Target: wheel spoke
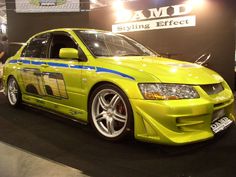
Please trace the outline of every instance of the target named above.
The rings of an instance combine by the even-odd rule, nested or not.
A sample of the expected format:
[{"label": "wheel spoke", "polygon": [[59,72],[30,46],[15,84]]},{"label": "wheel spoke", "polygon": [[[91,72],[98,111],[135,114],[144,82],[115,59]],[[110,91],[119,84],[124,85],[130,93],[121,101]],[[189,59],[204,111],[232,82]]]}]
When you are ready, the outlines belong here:
[{"label": "wheel spoke", "polygon": [[107,110],[108,104],[106,102],[105,98],[101,95],[99,95],[98,99],[99,103],[103,110]]},{"label": "wheel spoke", "polygon": [[19,93],[17,92],[19,91],[15,88],[11,91],[15,94]]},{"label": "wheel spoke", "polygon": [[105,112],[104,111],[102,112],[96,116],[96,120],[97,122],[101,122],[101,121],[106,119],[106,117],[104,115]]},{"label": "wheel spoke", "polygon": [[13,89],[12,83],[10,83],[9,86],[9,91],[12,91]]},{"label": "wheel spoke", "polygon": [[122,115],[120,114],[115,111],[113,117],[113,119],[119,122],[121,122],[125,123],[127,118],[126,115]]},{"label": "wheel spoke", "polygon": [[107,129],[109,134],[113,134],[115,132],[114,127],[114,121],[112,120],[107,120]]},{"label": "wheel spoke", "polygon": [[15,89],[16,88],[14,80],[11,84],[12,89]]},{"label": "wheel spoke", "polygon": [[9,89],[11,92],[15,92],[13,91],[16,90],[16,87],[13,81],[12,83],[10,83]]},{"label": "wheel spoke", "polygon": [[16,96],[13,92],[10,93],[11,95],[12,100],[15,104],[16,100]]},{"label": "wheel spoke", "polygon": [[117,103],[120,98],[118,94],[115,94],[111,100],[109,104],[109,107],[112,107],[114,109]]}]

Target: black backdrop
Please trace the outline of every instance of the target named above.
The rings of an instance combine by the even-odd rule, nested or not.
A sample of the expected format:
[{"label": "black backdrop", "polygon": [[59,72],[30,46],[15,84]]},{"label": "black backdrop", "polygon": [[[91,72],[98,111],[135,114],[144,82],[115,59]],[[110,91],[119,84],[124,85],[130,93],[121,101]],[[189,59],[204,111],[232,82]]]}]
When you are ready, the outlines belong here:
[{"label": "black backdrop", "polygon": [[[197,19],[197,23],[195,27],[191,27],[171,29],[154,30],[150,31],[134,32],[124,33],[127,35],[145,44],[160,53],[167,54],[165,53],[171,54],[172,58],[194,62],[199,56],[205,53],[211,53],[212,56],[209,63],[208,67],[213,69],[220,73],[227,81],[232,89],[234,86],[234,62],[235,40],[235,7],[234,0],[206,0],[206,4],[205,7],[194,11],[193,14],[195,14]],[[86,27],[97,28],[107,30],[111,30],[111,27],[114,22],[114,10],[109,7],[96,9],[90,12],[86,11],[78,13],[15,13],[14,8],[14,1],[10,0],[6,0],[7,6],[8,33],[10,42],[23,42],[33,34],[48,29],[64,27]],[[140,0],[126,3],[126,7],[132,10],[139,10],[179,4],[183,2],[183,0]],[[88,0],[83,0],[82,2],[88,2]],[[82,8],[88,9],[88,6]]]},{"label": "black backdrop", "polygon": [[13,0],[6,0],[7,15],[8,31],[9,40],[12,42],[25,42],[28,38],[34,34],[42,31],[45,30],[56,28],[69,27],[88,27],[89,21],[89,16],[87,11],[85,10],[89,7],[84,6],[86,5],[88,0],[80,0],[81,2],[82,8],[86,11],[79,13],[75,12],[71,13],[66,12],[64,13],[16,13],[15,10],[15,1]]}]

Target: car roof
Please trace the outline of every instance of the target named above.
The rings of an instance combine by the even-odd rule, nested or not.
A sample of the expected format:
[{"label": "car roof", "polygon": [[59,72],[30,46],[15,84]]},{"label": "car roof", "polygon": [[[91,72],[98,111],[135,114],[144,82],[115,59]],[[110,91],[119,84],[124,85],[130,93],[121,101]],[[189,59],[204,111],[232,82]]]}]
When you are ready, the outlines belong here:
[{"label": "car roof", "polygon": [[42,34],[56,32],[64,32],[62,31],[67,32],[71,32],[76,30],[87,31],[93,31],[102,32],[111,33],[111,31],[107,31],[98,29],[86,28],[56,28],[58,29],[53,29],[40,32],[35,34],[28,39],[27,42],[34,38],[35,37]]},{"label": "car roof", "polygon": [[107,31],[98,29],[94,29],[90,28],[92,29],[88,28],[56,28],[58,29],[53,29],[44,31],[36,34],[33,36],[36,36],[40,34],[52,32],[56,32],[63,31],[68,32],[77,30],[86,31],[95,31],[106,32],[110,32],[112,31]]}]

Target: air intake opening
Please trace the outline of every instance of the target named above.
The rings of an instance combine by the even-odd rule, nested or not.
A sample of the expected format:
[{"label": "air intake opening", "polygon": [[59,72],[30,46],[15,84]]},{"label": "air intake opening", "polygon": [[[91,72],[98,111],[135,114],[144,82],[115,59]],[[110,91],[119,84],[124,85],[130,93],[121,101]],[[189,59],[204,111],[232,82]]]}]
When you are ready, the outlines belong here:
[{"label": "air intake opening", "polygon": [[215,84],[205,85],[201,85],[201,88],[209,95],[217,94],[218,93],[224,90],[224,88],[220,82],[219,84]]}]

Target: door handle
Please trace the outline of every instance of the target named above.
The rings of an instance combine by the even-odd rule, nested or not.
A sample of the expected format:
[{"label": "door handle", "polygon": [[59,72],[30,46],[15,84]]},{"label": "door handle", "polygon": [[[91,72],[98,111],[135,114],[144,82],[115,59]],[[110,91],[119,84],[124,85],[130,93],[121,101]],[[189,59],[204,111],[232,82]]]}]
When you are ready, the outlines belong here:
[{"label": "door handle", "polygon": [[42,64],[41,63],[41,67],[44,67],[45,68],[50,66],[46,63]]}]

